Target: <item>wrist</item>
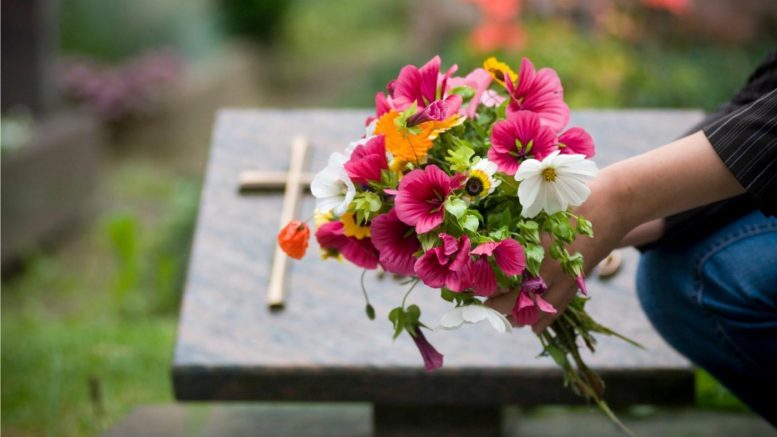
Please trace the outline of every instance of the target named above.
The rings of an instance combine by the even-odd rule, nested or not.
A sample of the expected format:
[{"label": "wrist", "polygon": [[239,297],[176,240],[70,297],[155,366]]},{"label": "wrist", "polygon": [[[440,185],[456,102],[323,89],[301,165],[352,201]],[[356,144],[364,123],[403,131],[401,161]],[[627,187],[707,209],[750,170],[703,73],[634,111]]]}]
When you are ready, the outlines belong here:
[{"label": "wrist", "polygon": [[624,234],[645,221],[638,209],[638,202],[634,201],[633,191],[629,184],[629,178],[620,176],[617,166],[608,166],[600,171],[596,178],[589,185],[592,194],[584,205],[591,215],[594,210],[608,222],[608,227],[614,228],[607,231]]}]

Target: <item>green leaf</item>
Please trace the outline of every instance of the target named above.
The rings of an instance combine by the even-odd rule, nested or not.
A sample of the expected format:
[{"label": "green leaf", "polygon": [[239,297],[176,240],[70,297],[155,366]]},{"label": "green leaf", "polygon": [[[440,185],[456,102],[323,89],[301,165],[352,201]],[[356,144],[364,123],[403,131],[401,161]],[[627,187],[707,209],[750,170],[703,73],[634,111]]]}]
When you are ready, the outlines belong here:
[{"label": "green leaf", "polygon": [[455,302],[457,307],[463,305],[478,304],[482,303],[474,296],[468,292],[455,292],[447,288],[443,287],[441,290],[441,297],[445,300],[449,302]]},{"label": "green leaf", "polygon": [[401,129],[407,129],[407,119],[411,117],[416,114],[417,108],[417,102],[414,101],[411,106],[401,113],[394,121],[397,127]]},{"label": "green leaf", "polygon": [[445,207],[446,211],[458,219],[464,216],[466,212],[468,207],[467,203],[463,200],[454,196],[449,196],[445,201]]},{"label": "green leaf", "polygon": [[399,181],[398,178],[398,173],[394,171],[387,169],[381,170],[381,182],[386,188],[397,189]]},{"label": "green leaf", "polygon": [[425,252],[436,246],[439,239],[438,235],[432,232],[423,234],[419,234],[418,237],[419,241],[424,252]]},{"label": "green leaf", "polygon": [[465,100],[472,98],[475,94],[475,90],[472,88],[464,85],[453,88],[450,92],[450,94],[457,94],[459,95]]},{"label": "green leaf", "polygon": [[531,274],[535,276],[539,276],[539,272],[541,264],[543,260],[545,253],[543,246],[536,244],[530,244],[525,247],[527,266],[527,268]]},{"label": "green leaf", "polygon": [[370,191],[365,191],[357,194],[352,202],[351,207],[356,213],[357,221],[359,223],[364,223],[375,217],[382,207],[382,202],[380,197],[377,193]]},{"label": "green leaf", "polygon": [[539,227],[538,223],[532,220],[527,220],[519,222],[518,226],[521,234],[525,239],[528,242],[539,244],[540,242],[540,238]]},{"label": "green leaf", "polygon": [[567,360],[566,355],[562,349],[557,346],[552,344],[548,344],[545,349],[545,352],[561,367],[565,369],[570,365]]},{"label": "green leaf", "polygon": [[477,232],[479,225],[479,220],[477,216],[468,212],[460,221],[461,226],[465,229],[470,231],[474,233]]},{"label": "green leaf", "polygon": [[567,243],[570,243],[574,240],[576,233],[570,222],[568,214],[564,211],[562,211],[548,217],[544,227],[546,231],[550,232],[554,237]]},{"label": "green leaf", "polygon": [[589,237],[593,237],[593,232],[592,223],[586,219],[582,216],[578,216],[577,221],[577,226],[576,230],[579,235],[585,235]]},{"label": "green leaf", "polygon": [[454,139],[455,148],[447,150],[446,162],[451,163],[451,169],[457,172],[466,172],[470,166],[471,159],[475,152],[467,143],[455,137],[451,137]]},{"label": "green leaf", "polygon": [[506,108],[510,100],[511,99],[507,99],[497,108],[496,113],[497,119],[505,119],[506,117]]},{"label": "green leaf", "polygon": [[393,325],[394,331],[393,339],[396,339],[401,333],[404,329],[404,325],[405,313],[401,307],[397,307],[392,309],[388,316]]},{"label": "green leaf", "polygon": [[568,260],[568,254],[566,250],[563,242],[559,240],[554,240],[550,247],[550,254],[552,258],[564,262]]},{"label": "green leaf", "polygon": [[441,287],[441,296],[445,301],[452,302],[455,300],[455,295],[456,293],[449,289],[445,287]]}]

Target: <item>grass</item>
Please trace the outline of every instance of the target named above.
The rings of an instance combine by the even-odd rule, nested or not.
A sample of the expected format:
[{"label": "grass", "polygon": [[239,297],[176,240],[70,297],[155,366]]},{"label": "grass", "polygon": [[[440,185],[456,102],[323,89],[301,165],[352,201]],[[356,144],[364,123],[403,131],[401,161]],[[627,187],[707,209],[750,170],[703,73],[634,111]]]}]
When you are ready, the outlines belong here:
[{"label": "grass", "polygon": [[182,282],[196,209],[199,185],[190,178],[171,175],[162,169],[146,164],[122,163],[111,175],[104,198],[111,200],[105,211],[80,238],[51,253],[30,255],[22,273],[4,281],[2,315],[3,435],[63,436],[92,435],[101,432],[140,403],[172,401],[169,376]]}]

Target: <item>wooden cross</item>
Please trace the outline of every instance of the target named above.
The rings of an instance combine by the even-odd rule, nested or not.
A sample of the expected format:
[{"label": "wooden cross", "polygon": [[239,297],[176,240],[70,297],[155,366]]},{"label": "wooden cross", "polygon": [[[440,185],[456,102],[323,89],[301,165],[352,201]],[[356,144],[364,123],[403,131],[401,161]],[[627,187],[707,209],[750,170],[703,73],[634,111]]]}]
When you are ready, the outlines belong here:
[{"label": "wooden cross", "polygon": [[[305,137],[299,136],[292,139],[290,162],[288,172],[274,171],[257,171],[251,170],[241,172],[239,176],[239,186],[241,192],[260,190],[264,191],[284,189],[284,196],[279,225],[279,230],[289,222],[295,218],[303,189],[310,187],[313,175],[302,171],[305,165],[308,142]],[[267,296],[267,303],[272,310],[283,309],[286,273],[288,264],[288,257],[276,243]]]}]

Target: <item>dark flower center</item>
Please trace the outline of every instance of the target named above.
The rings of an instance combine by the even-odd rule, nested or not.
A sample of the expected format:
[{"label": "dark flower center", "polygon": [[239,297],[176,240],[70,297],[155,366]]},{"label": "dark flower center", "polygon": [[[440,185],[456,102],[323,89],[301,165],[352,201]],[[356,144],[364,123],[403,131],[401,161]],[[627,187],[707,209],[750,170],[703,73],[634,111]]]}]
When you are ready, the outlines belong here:
[{"label": "dark flower center", "polygon": [[473,196],[477,196],[483,191],[484,187],[483,182],[479,178],[474,177],[467,179],[465,186],[465,190],[469,195]]}]

